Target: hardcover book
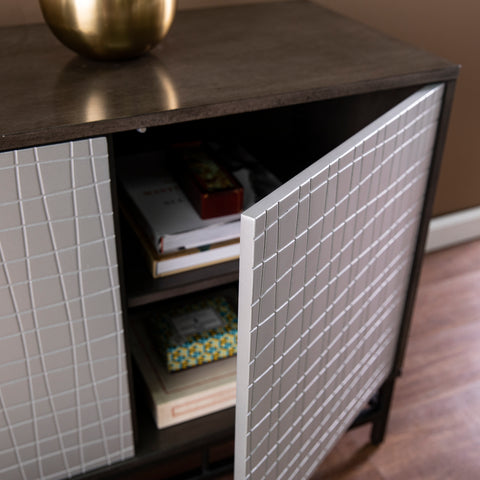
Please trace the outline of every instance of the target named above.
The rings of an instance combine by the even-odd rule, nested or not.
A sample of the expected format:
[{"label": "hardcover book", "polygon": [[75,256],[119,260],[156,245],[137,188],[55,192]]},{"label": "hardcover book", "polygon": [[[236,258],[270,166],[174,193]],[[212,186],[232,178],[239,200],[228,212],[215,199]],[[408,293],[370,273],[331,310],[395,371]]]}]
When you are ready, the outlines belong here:
[{"label": "hardcover book", "polygon": [[126,207],[131,210],[145,231],[154,248],[160,253],[167,253],[211,244],[239,238],[240,234],[240,213],[208,219],[202,219],[171,174],[164,166],[165,159],[150,155],[136,157],[130,161],[124,162],[119,175],[120,183],[124,190]]}]

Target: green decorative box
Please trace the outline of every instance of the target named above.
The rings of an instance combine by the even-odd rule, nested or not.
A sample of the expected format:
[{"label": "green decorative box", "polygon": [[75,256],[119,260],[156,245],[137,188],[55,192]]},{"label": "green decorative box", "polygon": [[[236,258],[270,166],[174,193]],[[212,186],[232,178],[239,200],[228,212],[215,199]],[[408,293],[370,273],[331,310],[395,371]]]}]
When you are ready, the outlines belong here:
[{"label": "green decorative box", "polygon": [[192,303],[188,302],[178,303],[157,311],[148,318],[147,330],[151,336],[152,342],[164,361],[168,371],[174,372],[235,355],[237,351],[237,315],[226,297],[220,295],[209,298],[202,299]]}]

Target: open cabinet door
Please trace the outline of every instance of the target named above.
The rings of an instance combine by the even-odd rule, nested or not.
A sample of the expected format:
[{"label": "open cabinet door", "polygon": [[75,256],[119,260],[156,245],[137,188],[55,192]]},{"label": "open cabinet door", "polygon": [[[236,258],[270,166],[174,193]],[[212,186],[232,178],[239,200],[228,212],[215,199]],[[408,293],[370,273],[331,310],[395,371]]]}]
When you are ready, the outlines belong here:
[{"label": "open cabinet door", "polygon": [[248,210],[242,215],[239,315],[239,334],[235,456],[235,479],[307,479],[391,372],[406,295],[442,100],[443,85],[421,89]]}]

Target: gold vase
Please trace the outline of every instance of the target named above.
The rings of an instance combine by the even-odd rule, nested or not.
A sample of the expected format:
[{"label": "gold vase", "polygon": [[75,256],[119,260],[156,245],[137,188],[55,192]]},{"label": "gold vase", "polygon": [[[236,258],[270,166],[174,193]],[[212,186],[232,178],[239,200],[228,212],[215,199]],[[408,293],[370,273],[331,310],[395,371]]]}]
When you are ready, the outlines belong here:
[{"label": "gold vase", "polygon": [[169,30],[175,16],[177,0],[40,0],[40,5],[45,21],[57,38],[65,45],[79,54],[96,59],[108,59],[112,60],[132,58],[142,55],[151,49],[163,39]]}]

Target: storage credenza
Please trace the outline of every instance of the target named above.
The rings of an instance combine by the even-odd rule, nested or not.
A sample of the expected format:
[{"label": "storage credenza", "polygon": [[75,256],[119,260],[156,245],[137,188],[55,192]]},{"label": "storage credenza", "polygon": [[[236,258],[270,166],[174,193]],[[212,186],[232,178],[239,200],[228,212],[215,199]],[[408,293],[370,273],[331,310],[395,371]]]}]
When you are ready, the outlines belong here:
[{"label": "storage credenza", "polygon": [[[143,57],[127,62],[96,62],[79,57],[60,44],[43,24],[1,29],[2,99],[0,114],[0,402],[1,476],[8,479],[107,478],[135,478],[155,471],[155,478],[166,478],[186,469],[207,478],[218,463],[221,472],[235,435],[235,478],[307,478],[342,433],[351,426],[371,421],[373,443],[383,440],[394,382],[401,368],[427,228],[458,69],[456,65],[390,38],[315,5],[302,2],[285,2],[178,12],[172,30],[161,45]],[[284,185],[243,214],[240,260],[153,281],[141,266],[120,226],[115,166],[138,152],[153,151],[166,143],[191,139],[218,139],[239,142],[280,177]],[[137,310],[170,298],[227,284],[240,286],[237,407],[157,432],[143,401],[128,347],[128,324]]]}]

